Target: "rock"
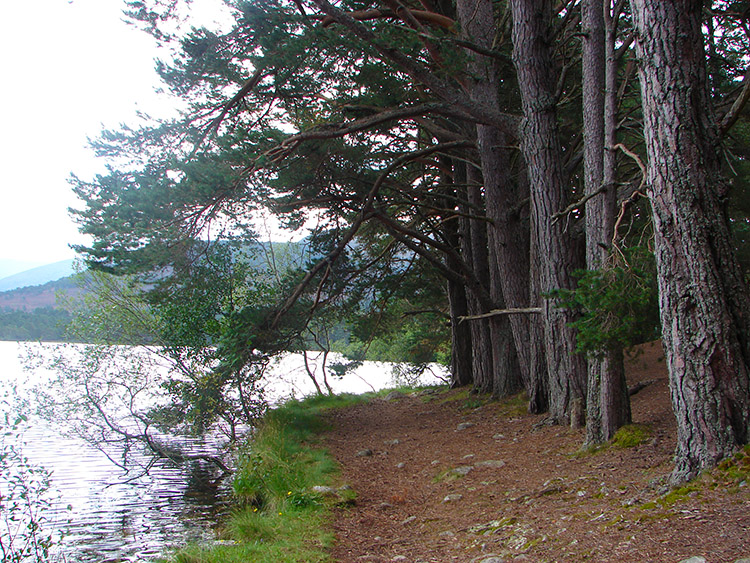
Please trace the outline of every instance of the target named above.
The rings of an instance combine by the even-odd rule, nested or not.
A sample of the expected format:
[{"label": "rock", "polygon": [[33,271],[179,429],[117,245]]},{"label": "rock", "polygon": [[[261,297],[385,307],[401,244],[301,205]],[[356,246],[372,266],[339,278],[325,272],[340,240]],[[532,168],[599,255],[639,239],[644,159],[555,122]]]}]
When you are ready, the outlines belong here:
[{"label": "rock", "polygon": [[502,434],[499,433],[492,436],[494,437],[491,437],[495,440],[501,440],[505,438],[506,437]]},{"label": "rock", "polygon": [[338,492],[334,488],[327,486],[314,486],[310,489],[314,492],[326,496],[337,496]]},{"label": "rock", "polygon": [[706,563],[706,559],[704,557],[700,556],[694,556],[679,562],[682,563]]},{"label": "rock", "polygon": [[401,442],[400,441],[399,439],[394,439],[392,440],[384,440],[383,444],[384,443],[386,445],[397,445]]},{"label": "rock", "polygon": [[403,393],[399,391],[393,391],[389,393],[383,398],[387,401],[392,401],[401,399],[407,396]]},{"label": "rock", "polygon": [[369,449],[365,449],[358,451],[356,455],[358,457],[368,457],[373,455],[373,451]]},{"label": "rock", "polygon": [[450,494],[445,497],[444,498],[442,502],[445,503],[454,502],[458,501],[462,499],[462,495],[460,494]]},{"label": "rock", "polygon": [[464,455],[462,459],[470,459],[475,457],[475,454],[466,454],[468,455]]},{"label": "rock", "polygon": [[489,468],[502,468],[507,464],[502,460],[487,460],[475,463],[474,466],[478,468],[486,467]]},{"label": "rock", "polygon": [[455,535],[455,533],[449,530],[448,530],[438,533],[439,537],[454,537]]},{"label": "rock", "polygon": [[415,516],[410,516],[401,522],[402,525],[407,525],[415,521],[418,518]]},{"label": "rock", "polygon": [[407,465],[403,462],[399,462],[401,463],[396,464],[396,468],[401,469],[402,469]]},{"label": "rock", "polygon": [[505,563],[505,560],[500,557],[492,556],[481,560],[480,563]]},{"label": "rock", "polygon": [[451,470],[451,473],[457,475],[461,476],[465,476],[475,468],[472,466],[460,466]]},{"label": "rock", "polygon": [[475,426],[475,424],[471,422],[464,422],[459,424],[458,424],[456,429],[457,431],[461,431],[469,428]]},{"label": "rock", "polygon": [[440,464],[440,461],[438,460],[433,460],[431,463],[432,466],[436,466]]}]

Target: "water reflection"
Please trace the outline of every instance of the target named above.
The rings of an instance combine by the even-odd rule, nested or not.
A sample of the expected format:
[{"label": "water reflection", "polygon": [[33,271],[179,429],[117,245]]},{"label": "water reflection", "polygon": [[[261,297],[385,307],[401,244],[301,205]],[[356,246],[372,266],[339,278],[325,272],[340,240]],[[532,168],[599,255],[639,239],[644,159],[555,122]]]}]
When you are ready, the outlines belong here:
[{"label": "water reflection", "polygon": [[[159,459],[145,476],[123,473],[101,452],[82,441],[61,435],[61,426],[35,420],[27,432],[24,453],[33,461],[52,471],[51,486],[60,493],[47,517],[64,536],[53,550],[53,560],[69,563],[103,563],[153,561],[164,556],[165,550],[192,542],[204,543],[216,539],[215,526],[229,510],[231,477],[222,480],[220,470],[206,460],[195,460],[179,465]],[[290,354],[278,360],[265,386],[269,400],[276,401],[286,397],[308,395],[314,389],[305,372],[301,358]],[[344,380],[334,379],[331,383],[336,391],[363,392],[394,384],[390,365],[367,363],[360,371]],[[17,343],[0,342],[0,390],[28,379],[18,358],[20,347]],[[170,444],[187,454],[215,455],[221,451],[223,436],[208,436],[202,438],[184,437]],[[147,465],[150,458],[136,450],[132,453],[142,465]],[[438,383],[440,377],[428,373],[421,383]],[[40,370],[34,377],[46,377]]]}]

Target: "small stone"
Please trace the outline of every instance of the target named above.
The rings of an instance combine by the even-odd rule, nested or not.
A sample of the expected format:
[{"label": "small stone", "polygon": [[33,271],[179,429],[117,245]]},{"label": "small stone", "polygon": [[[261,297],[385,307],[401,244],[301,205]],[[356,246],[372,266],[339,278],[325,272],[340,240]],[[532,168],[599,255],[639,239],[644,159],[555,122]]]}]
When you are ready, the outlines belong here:
[{"label": "small stone", "polygon": [[580,490],[576,493],[578,497],[582,497],[586,496],[586,492],[584,490]]},{"label": "small stone", "polygon": [[384,440],[384,444],[387,445],[397,445],[400,443],[399,439],[394,439],[392,440]]},{"label": "small stone", "polygon": [[449,530],[445,530],[447,531],[440,532],[439,535],[441,537],[451,537],[455,536],[455,533]]},{"label": "small stone", "polygon": [[475,426],[475,424],[471,422],[466,422],[458,424],[456,429],[457,431],[461,431],[469,428]]},{"label": "small stone", "polygon": [[402,525],[407,525],[415,521],[418,518],[415,516],[410,516],[401,522]]},{"label": "small stone", "polygon": [[451,470],[451,473],[461,476],[465,476],[474,469],[473,466],[460,466]]},{"label": "small stone", "polygon": [[445,497],[444,498],[442,502],[445,503],[454,502],[458,501],[462,499],[462,495],[460,494],[450,494]]},{"label": "small stone", "polygon": [[475,455],[473,454],[466,454],[468,455],[464,455],[462,459],[470,459],[475,457]]},{"label": "small stone", "polygon": [[407,560],[407,557],[402,555],[398,555],[393,557],[392,561],[403,561]]},{"label": "small stone", "polygon": [[431,463],[432,466],[436,466],[440,464],[440,461],[438,460],[433,460]]},{"label": "small stone", "polygon": [[388,401],[392,401],[400,399],[405,397],[405,394],[399,391],[392,391],[385,396],[385,400]]},{"label": "small stone", "polygon": [[358,457],[368,457],[373,455],[373,451],[369,449],[365,449],[358,451],[356,455]]},{"label": "small stone", "polygon": [[326,496],[336,496],[338,492],[334,488],[326,486],[314,486],[310,489],[314,492]]},{"label": "small stone", "polygon": [[407,465],[403,462],[399,462],[401,463],[396,464],[396,468],[401,469],[402,469]]},{"label": "small stone", "polygon": [[493,435],[493,437],[491,437],[495,440],[501,440],[505,438],[506,437],[502,434],[498,434],[500,433]]},{"label": "small stone", "polygon": [[480,560],[480,563],[505,563],[505,561],[502,557],[492,556],[487,558]]},{"label": "small stone", "polygon": [[495,468],[502,468],[507,464],[502,460],[487,460],[475,463],[474,466],[480,468],[480,467]]},{"label": "small stone", "polygon": [[706,559],[704,557],[700,556],[694,556],[679,562],[682,563],[706,563]]}]

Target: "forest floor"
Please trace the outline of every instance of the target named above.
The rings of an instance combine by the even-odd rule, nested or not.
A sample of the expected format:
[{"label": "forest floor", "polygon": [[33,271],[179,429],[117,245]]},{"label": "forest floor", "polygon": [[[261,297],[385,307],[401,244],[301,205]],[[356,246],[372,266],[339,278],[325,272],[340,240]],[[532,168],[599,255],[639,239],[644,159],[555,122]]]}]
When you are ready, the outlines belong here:
[{"label": "forest floor", "polygon": [[649,384],[631,398],[634,426],[628,437],[646,431],[640,444],[632,447],[610,446],[595,452],[582,451],[584,430],[540,425],[544,417],[527,414],[521,401],[488,401],[459,390],[428,394],[414,394],[391,400],[380,399],[328,413],[332,427],[323,440],[342,468],[342,479],[357,491],[356,505],[337,511],[335,525],[337,540],[332,557],[338,562],[489,562],[628,562],[676,563],[693,556],[703,556],[708,563],[731,563],[750,554],[750,451],[680,489],[668,490],[666,484],[672,465],[676,429],[670,406],[666,369],[659,344],[647,344],[628,363],[628,381],[631,386],[640,382]]}]

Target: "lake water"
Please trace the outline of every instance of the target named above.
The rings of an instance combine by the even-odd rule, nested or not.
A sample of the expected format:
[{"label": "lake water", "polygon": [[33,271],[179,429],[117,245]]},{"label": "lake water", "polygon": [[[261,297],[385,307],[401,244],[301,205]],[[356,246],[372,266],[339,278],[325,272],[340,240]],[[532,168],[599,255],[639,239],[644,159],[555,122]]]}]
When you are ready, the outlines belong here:
[{"label": "lake water", "polygon": [[[231,478],[221,479],[213,467],[201,461],[177,465],[160,461],[145,475],[124,483],[131,477],[115,465],[101,452],[79,439],[60,435],[61,424],[51,427],[46,421],[32,419],[24,435],[26,444],[22,452],[31,460],[43,466],[52,474],[53,507],[46,515],[55,530],[64,535],[53,550],[53,561],[75,563],[130,562],[154,560],[170,549],[191,542],[211,542],[216,537],[215,528],[229,508]],[[314,393],[314,387],[306,373],[301,354],[286,354],[269,369],[264,385],[269,401],[276,402],[289,397],[301,397]],[[394,365],[366,362],[360,368],[342,378],[328,376],[333,391],[359,393],[394,386]],[[19,356],[25,345],[0,341],[0,390],[18,382],[22,388],[29,381],[38,382],[53,376],[41,368],[30,373],[24,370]],[[190,453],[219,453],[218,439],[209,436],[200,439],[184,437],[179,439],[179,447]],[[444,371],[436,368],[421,377],[418,384],[435,384],[445,377]],[[322,368],[317,361],[311,365],[319,378]]]}]

